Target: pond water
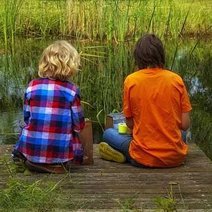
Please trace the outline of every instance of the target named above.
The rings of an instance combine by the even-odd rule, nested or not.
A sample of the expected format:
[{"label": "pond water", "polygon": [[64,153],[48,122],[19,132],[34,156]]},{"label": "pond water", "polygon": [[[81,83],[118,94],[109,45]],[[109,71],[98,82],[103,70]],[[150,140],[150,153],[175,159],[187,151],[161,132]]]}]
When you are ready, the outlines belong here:
[{"label": "pond water", "polygon": [[[101,140],[101,125],[104,126],[105,115],[114,110],[121,111],[122,105],[122,84],[125,77],[134,70],[134,63],[132,57],[132,52],[134,43],[107,44],[97,43],[93,43],[85,41],[77,42],[75,40],[74,45],[82,55],[82,70],[73,80],[80,88],[86,117],[90,118],[93,122],[94,130],[94,142],[97,143]],[[207,41],[183,40],[175,41],[171,40],[165,42],[166,54],[167,61],[166,66],[178,73],[182,76],[186,84],[190,94],[193,108],[192,117],[192,138],[205,152],[212,159],[212,131],[211,127],[212,115],[212,87],[211,58],[210,47]],[[38,61],[43,49],[53,41],[51,40],[27,39],[17,39],[14,46],[5,50],[4,46],[0,46],[0,109],[1,113],[0,126],[0,143],[12,144],[16,142],[20,129],[19,125],[23,122],[22,118],[22,98],[26,87],[29,81],[37,76],[37,67]]]}]

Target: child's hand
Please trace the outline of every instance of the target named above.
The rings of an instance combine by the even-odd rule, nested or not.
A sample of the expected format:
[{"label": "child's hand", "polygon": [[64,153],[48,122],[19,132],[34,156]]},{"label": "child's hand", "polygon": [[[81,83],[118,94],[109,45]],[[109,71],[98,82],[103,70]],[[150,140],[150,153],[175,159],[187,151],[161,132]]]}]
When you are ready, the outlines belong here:
[{"label": "child's hand", "polygon": [[127,130],[127,134],[131,135],[132,133],[132,128],[131,130],[128,126]]}]

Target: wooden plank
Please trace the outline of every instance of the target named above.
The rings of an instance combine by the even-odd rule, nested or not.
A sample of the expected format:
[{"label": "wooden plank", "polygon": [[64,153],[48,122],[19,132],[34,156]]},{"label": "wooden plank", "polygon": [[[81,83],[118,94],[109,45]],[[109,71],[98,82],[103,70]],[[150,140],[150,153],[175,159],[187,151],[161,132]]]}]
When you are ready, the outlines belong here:
[{"label": "wooden plank", "polygon": [[[179,167],[174,168],[162,169],[137,168],[127,164],[120,164],[100,159],[98,153],[98,145],[94,144],[94,165],[85,165],[72,169],[70,173],[66,176],[66,181],[61,184],[60,197],[63,200],[56,210],[61,211],[70,211],[66,208],[75,207],[84,210],[108,210],[112,211],[121,209],[122,204],[130,200],[135,208],[153,210],[156,208],[155,197],[166,197],[171,188],[176,199],[178,210],[193,211],[212,211],[212,162],[194,143],[190,144],[189,153],[185,164]],[[30,176],[25,176],[20,173],[15,176],[28,181],[34,181],[40,179],[57,182],[62,179],[65,175],[57,175],[41,174],[37,173]],[[0,188],[5,187],[8,177],[8,173],[3,163],[0,163]],[[0,148],[0,154],[9,158],[12,146],[1,145]]]}]

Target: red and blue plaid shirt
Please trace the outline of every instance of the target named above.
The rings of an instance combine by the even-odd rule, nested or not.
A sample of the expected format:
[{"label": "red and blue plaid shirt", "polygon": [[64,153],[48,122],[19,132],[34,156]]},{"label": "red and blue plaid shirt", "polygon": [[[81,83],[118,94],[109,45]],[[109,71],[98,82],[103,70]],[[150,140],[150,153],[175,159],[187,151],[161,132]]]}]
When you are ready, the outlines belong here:
[{"label": "red and blue plaid shirt", "polygon": [[15,148],[25,156],[29,161],[37,163],[46,163],[50,164],[55,163],[62,163],[73,159],[82,161],[83,151],[82,146],[77,135],[84,126],[84,116],[80,102],[80,97],[79,90],[73,83],[66,81],[52,80],[45,78],[39,78],[31,81],[25,93],[24,102],[24,119],[26,126],[23,128]]}]

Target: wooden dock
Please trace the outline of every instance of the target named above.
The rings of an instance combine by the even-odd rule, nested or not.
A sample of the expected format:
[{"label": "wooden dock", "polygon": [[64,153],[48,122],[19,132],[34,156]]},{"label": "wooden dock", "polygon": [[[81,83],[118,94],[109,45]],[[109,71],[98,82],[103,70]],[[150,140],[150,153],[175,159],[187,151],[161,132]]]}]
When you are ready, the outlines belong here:
[{"label": "wooden dock", "polygon": [[[99,158],[97,144],[94,144],[94,165],[80,166],[79,168],[73,169],[61,186],[60,195],[64,202],[58,206],[57,211],[70,211],[74,210],[87,211],[130,211],[156,211],[157,208],[156,198],[166,198],[175,197],[177,211],[212,211],[212,161],[206,157],[204,153],[194,144],[189,144],[189,153],[185,165],[176,168],[160,169],[137,168],[127,164],[120,164],[103,160]],[[38,173],[27,176],[20,173],[16,175],[22,179],[31,180],[46,179],[57,182],[65,176],[65,174],[51,175]],[[0,189],[4,187],[8,178],[8,174],[4,163],[0,163]],[[9,155],[11,150],[11,146],[0,145],[0,155]]]}]

